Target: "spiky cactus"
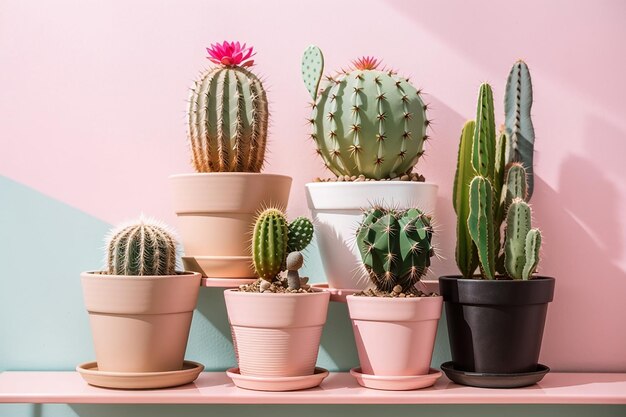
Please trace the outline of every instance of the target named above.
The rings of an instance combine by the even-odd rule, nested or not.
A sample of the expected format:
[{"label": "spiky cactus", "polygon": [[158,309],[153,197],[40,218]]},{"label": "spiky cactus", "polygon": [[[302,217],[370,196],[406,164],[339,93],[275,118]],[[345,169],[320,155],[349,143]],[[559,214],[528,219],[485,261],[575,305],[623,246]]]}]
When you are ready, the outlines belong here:
[{"label": "spiky cactus", "polygon": [[272,282],[281,271],[285,269],[287,255],[291,252],[298,252],[302,250],[310,243],[313,233],[313,226],[310,220],[304,217],[300,217],[288,224],[285,213],[277,208],[268,208],[259,214],[254,225],[251,248],[254,267],[259,277],[266,281]]},{"label": "spiky cactus", "polygon": [[532,196],[534,185],[533,162],[533,155],[535,135],[531,115],[531,110],[533,98],[532,83],[529,69],[524,61],[518,60],[513,66],[508,77],[505,93],[505,129],[508,140],[506,155],[507,163],[518,162],[522,164],[526,170],[528,186],[528,200]]},{"label": "spiky cactus", "polygon": [[314,227],[310,219],[303,216],[301,216],[292,221],[288,226],[288,252],[295,252],[302,251],[312,240],[314,231]]},{"label": "spiky cactus", "polygon": [[374,207],[364,212],[363,219],[357,231],[357,244],[364,264],[370,276],[371,280],[379,291],[391,292],[396,285],[402,286],[402,292],[410,293],[415,291],[415,285],[426,273],[430,264],[430,259],[434,254],[432,243],[433,231],[431,224],[431,218],[417,209],[401,210],[389,209],[381,207]]},{"label": "spiky cactus", "polygon": [[142,217],[138,222],[112,230],[107,239],[107,275],[149,276],[172,275],[176,274],[177,248],[177,241],[166,225]]},{"label": "spiky cactus", "polygon": [[188,112],[188,134],[192,155],[192,162],[197,172],[259,172],[264,164],[268,122],[268,101],[261,80],[248,69],[254,61],[249,59],[253,56],[252,48],[238,42],[225,42],[206,49],[209,55],[208,59],[217,65],[204,72],[191,89]]},{"label": "spiky cactus", "polygon": [[[460,271],[465,278],[472,278],[477,265],[484,279],[496,279],[499,274],[514,279],[530,279],[538,264],[541,235],[539,230],[531,228],[531,210],[527,202],[530,197],[530,187],[525,162],[510,162],[510,158],[516,161],[522,157],[513,157],[511,150],[519,147],[511,144],[512,137],[506,129],[496,140],[494,128],[493,94],[489,84],[483,84],[480,88],[477,110],[477,122],[470,121],[464,126],[459,147],[458,163],[454,187],[454,206],[457,217],[457,235],[456,258]],[[501,243],[500,228],[505,221],[505,238]],[[519,61],[512,70],[519,68]],[[526,106],[529,110],[531,105],[525,101]],[[526,73],[528,84],[530,77]],[[530,152],[532,164],[532,146]]]},{"label": "spiky cactus", "polygon": [[343,71],[335,77],[327,77],[323,86],[318,90],[323,70],[323,57],[319,48],[312,46],[305,51],[302,62],[302,71],[304,82],[314,101],[310,123],[313,129],[311,135],[317,146],[317,151],[328,169],[338,176],[364,176],[371,179],[393,178],[411,172],[423,152],[424,142],[427,138],[426,129],[429,124],[426,114],[427,107],[422,100],[420,92],[405,78],[398,76],[395,71],[380,69],[378,59],[365,57],[353,62],[352,68]]}]

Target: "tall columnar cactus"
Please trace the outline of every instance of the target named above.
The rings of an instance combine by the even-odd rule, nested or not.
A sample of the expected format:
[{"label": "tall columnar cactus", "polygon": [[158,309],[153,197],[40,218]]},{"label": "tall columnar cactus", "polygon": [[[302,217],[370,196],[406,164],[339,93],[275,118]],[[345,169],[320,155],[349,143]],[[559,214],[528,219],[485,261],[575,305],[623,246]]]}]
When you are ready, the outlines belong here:
[{"label": "tall columnar cactus", "polygon": [[322,53],[317,47],[311,46],[305,51],[302,62],[302,73],[305,84],[313,99],[312,114],[309,121],[312,126],[311,136],[317,146],[317,151],[328,169],[336,175],[363,176],[373,179],[393,178],[411,172],[423,152],[424,142],[427,138],[426,129],[430,123],[426,115],[427,107],[422,100],[421,93],[406,79],[391,70],[379,69],[380,62],[371,56],[355,60],[350,70],[342,70],[336,77],[328,77],[318,91],[324,64]]},{"label": "tall columnar cactus", "polygon": [[401,210],[388,209],[381,207],[374,207],[364,212],[363,219],[357,231],[357,244],[364,264],[373,283],[379,291],[391,292],[396,285],[402,286],[402,292],[410,293],[415,291],[415,285],[426,273],[430,264],[430,258],[435,254],[432,244],[433,230],[430,217],[417,209]]},{"label": "tall columnar cactus", "polygon": [[261,80],[248,69],[255,62],[250,59],[254,54],[252,48],[238,42],[224,42],[207,49],[209,60],[217,65],[204,72],[191,88],[188,112],[188,134],[192,155],[192,162],[197,172],[259,172],[264,164],[268,122],[268,101]]},{"label": "tall columnar cactus", "polygon": [[287,255],[292,252],[298,252],[304,249],[311,241],[313,234],[313,224],[307,217],[298,217],[293,222],[288,223],[284,212],[275,208],[268,208],[259,214],[254,226],[251,246],[253,263],[258,276],[264,280],[272,282],[281,271],[285,269]]},{"label": "tall columnar cactus", "polygon": [[513,66],[508,77],[505,94],[505,125],[508,144],[506,155],[507,163],[514,162],[519,162],[526,168],[528,185],[528,199],[532,196],[534,185],[533,162],[533,155],[535,135],[531,115],[531,110],[533,98],[532,84],[529,70],[525,62],[519,60]]},{"label": "tall columnar cactus", "polygon": [[107,275],[149,276],[172,275],[176,274],[177,246],[177,241],[169,231],[167,227],[152,220],[141,218],[138,222],[112,230],[107,240]]},{"label": "tall columnar cactus", "polygon": [[[457,217],[457,236],[456,259],[460,270],[465,278],[472,278],[478,265],[484,279],[496,279],[499,274],[514,279],[530,279],[538,264],[541,235],[539,230],[531,228],[531,211],[526,201],[530,198],[530,186],[526,168],[527,161],[520,157],[512,157],[512,150],[517,149],[519,145],[511,144],[513,138],[508,129],[496,138],[494,126],[493,94],[489,84],[482,84],[479,93],[476,122],[470,121],[464,126],[459,147],[457,171],[454,187],[454,206]],[[505,222],[505,238],[501,243],[500,228]],[[527,68],[523,65],[526,72],[525,78],[529,83],[530,77],[527,73]],[[517,62],[514,71],[521,65]],[[532,146],[530,152],[532,165]]]},{"label": "tall columnar cactus", "polygon": [[267,281],[274,281],[275,277],[281,272],[287,254],[288,234],[288,227],[285,215],[281,210],[269,208],[262,212],[258,217],[254,226],[252,242],[252,256],[255,269],[259,277]]}]

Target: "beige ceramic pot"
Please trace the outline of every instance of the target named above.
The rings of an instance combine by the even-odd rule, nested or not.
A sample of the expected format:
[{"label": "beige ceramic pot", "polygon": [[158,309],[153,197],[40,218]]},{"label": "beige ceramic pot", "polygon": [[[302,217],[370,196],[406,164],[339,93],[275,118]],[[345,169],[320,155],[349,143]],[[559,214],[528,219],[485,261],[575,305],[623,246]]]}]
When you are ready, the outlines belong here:
[{"label": "beige ceramic pot", "polygon": [[196,305],[201,278],[200,274],[187,272],[169,276],[123,276],[84,272],[81,277],[85,305],[89,315],[98,368],[102,371],[121,372],[158,372],[182,370],[193,311]]},{"label": "beige ceramic pot", "polygon": [[249,293],[236,290],[225,290],[225,300],[240,374],[246,376],[271,377],[289,377],[314,375],[322,330],[326,319],[330,294],[326,292],[304,293]]},{"label": "beige ceramic pot", "polygon": [[388,297],[371,297],[350,295],[346,297],[353,328],[361,369],[364,374],[380,376],[408,376],[425,375],[429,373],[439,319],[441,315],[443,298],[441,296],[429,297],[394,298]]},{"label": "beige ceramic pot", "polygon": [[264,208],[271,206],[283,208],[287,207],[292,178],[282,175],[255,173],[199,173],[175,175],[170,177],[173,194],[174,209],[178,217],[178,228],[184,248],[186,258],[193,258],[196,262],[190,263],[186,259],[186,265],[194,265],[193,269],[200,268],[205,276],[221,278],[253,278],[254,274],[249,248],[251,231],[256,214]]}]

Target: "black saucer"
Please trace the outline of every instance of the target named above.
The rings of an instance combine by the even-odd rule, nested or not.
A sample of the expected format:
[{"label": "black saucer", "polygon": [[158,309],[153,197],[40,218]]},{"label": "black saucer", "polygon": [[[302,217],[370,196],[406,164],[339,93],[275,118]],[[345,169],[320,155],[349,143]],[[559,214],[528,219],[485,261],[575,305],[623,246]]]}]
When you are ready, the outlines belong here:
[{"label": "black saucer", "polygon": [[441,364],[441,369],[449,379],[458,384],[484,388],[514,388],[523,387],[535,384],[543,379],[543,378],[550,370],[550,368],[538,363],[536,371],[530,372],[505,374],[493,373],[468,372],[457,369],[456,370],[452,361]]}]

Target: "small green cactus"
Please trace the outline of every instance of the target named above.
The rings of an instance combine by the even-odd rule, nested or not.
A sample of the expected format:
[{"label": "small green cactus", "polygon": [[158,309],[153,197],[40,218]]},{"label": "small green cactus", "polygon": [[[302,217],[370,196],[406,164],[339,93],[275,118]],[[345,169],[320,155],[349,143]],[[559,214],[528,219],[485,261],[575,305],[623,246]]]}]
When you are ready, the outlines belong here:
[{"label": "small green cactus", "polygon": [[288,252],[292,252],[301,251],[309,245],[313,237],[314,227],[310,219],[303,216],[301,216],[292,221],[288,226]]},{"label": "small green cactus", "polygon": [[147,276],[176,275],[177,241],[167,226],[150,219],[142,218],[138,221],[129,225],[119,227],[111,231],[107,239],[107,275]]},{"label": "small green cactus", "polygon": [[[464,278],[472,278],[478,265],[484,279],[497,279],[499,274],[512,279],[530,279],[538,266],[541,237],[539,230],[531,228],[531,209],[527,203],[532,191],[528,169],[532,169],[532,144],[535,139],[529,112],[532,100],[532,91],[527,67],[520,61],[514,66],[507,85],[506,116],[509,122],[511,111],[517,112],[517,119],[506,125],[506,129],[496,138],[494,127],[493,92],[488,84],[481,85],[479,93],[476,122],[470,121],[465,124],[460,140],[457,170],[454,186],[454,207],[458,218],[456,256],[457,263]],[[505,222],[505,236],[502,243],[500,229]],[[511,91],[517,89],[514,100]]]},{"label": "small green cactus", "polygon": [[312,126],[311,137],[317,145],[317,151],[328,169],[338,176],[364,176],[371,179],[386,179],[410,173],[423,153],[424,142],[427,138],[426,129],[430,123],[426,114],[427,107],[422,100],[421,93],[405,78],[390,70],[379,69],[379,61],[371,57],[365,57],[353,62],[351,70],[345,70],[335,77],[327,77],[324,85],[318,89],[319,77],[323,70],[323,57],[319,48],[312,46],[305,51],[302,62],[302,72],[305,85],[314,100],[309,121]]},{"label": "small green cactus", "polygon": [[310,243],[313,233],[313,226],[310,220],[304,217],[300,217],[288,224],[285,213],[278,208],[268,208],[259,214],[254,226],[251,246],[253,263],[258,276],[263,280],[271,282],[275,280],[277,275],[286,268],[286,258],[289,253],[298,253]]},{"label": "small green cactus", "polygon": [[404,210],[389,209],[377,206],[364,212],[362,221],[356,235],[358,248],[363,262],[370,276],[371,280],[379,291],[391,292],[395,286],[400,285],[403,293],[411,293],[415,291],[415,285],[426,273],[430,265],[430,258],[435,254],[432,244],[433,230],[430,217],[415,208]]}]

